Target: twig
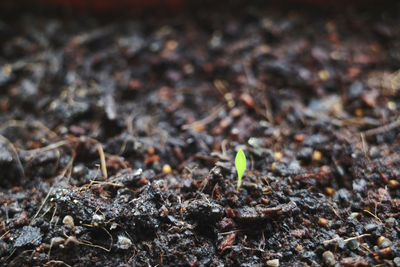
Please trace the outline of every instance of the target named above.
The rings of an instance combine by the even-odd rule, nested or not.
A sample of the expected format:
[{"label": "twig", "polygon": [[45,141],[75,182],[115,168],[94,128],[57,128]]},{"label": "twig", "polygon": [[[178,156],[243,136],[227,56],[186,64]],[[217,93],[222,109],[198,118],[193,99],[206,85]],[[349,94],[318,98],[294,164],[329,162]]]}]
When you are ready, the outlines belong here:
[{"label": "twig", "polygon": [[377,216],[377,215],[372,213],[372,212],[369,211],[364,209],[363,211],[369,214],[375,218],[376,219],[382,224],[382,220],[378,217]]},{"label": "twig", "polygon": [[342,241],[346,242],[351,241],[352,240],[361,238],[367,236],[371,236],[371,234],[364,234],[357,236],[345,239],[345,240]]},{"label": "twig", "polygon": [[105,157],[103,149],[100,143],[97,143],[97,147],[100,158],[102,172],[105,179],[109,178],[108,177],[106,165]]},{"label": "twig", "polygon": [[218,235],[223,235],[221,236],[225,235],[229,235],[230,234],[245,231],[242,229],[238,229],[234,230],[226,232],[218,233]]},{"label": "twig", "polygon": [[199,127],[200,126],[204,126],[210,123],[215,120],[218,116],[219,112],[222,110],[223,106],[224,105],[218,105],[211,113],[211,114],[204,118],[200,120],[193,122],[189,124],[186,124],[181,127],[183,131],[190,128],[195,129]]},{"label": "twig", "polygon": [[398,127],[400,127],[400,116],[398,119],[393,122],[390,123],[376,128],[370,129],[364,132],[365,134],[365,136],[371,136],[381,134],[388,131],[392,130]]},{"label": "twig", "polygon": [[368,146],[365,139],[366,139],[365,137],[365,133],[361,133],[360,136],[361,136],[362,146],[363,151],[366,158],[368,158],[368,153],[367,155],[368,147]]},{"label": "twig", "polygon": [[346,239],[340,238],[342,237],[335,238],[328,240],[323,241],[323,245],[326,246],[331,243],[337,241],[341,240],[347,243],[349,241],[354,240],[352,239],[357,239],[367,236],[371,236],[371,234],[364,234],[357,236],[348,238]]},{"label": "twig", "polygon": [[64,265],[68,267],[72,267],[72,266],[68,264],[63,261],[59,260],[51,260],[47,262],[43,265],[46,266],[50,265],[53,266],[53,264],[60,264]]},{"label": "twig", "polygon": [[7,138],[2,135],[0,135],[0,140],[4,142],[10,149],[16,162],[17,162],[17,166],[18,170],[23,178],[25,178],[25,174],[24,169],[17,152],[15,147],[14,146]]},{"label": "twig", "polygon": [[7,231],[1,236],[0,237],[0,241],[11,231],[9,230]]},{"label": "twig", "polygon": [[49,145],[44,147],[33,149],[29,150],[19,149],[18,150],[25,153],[38,153],[47,151],[55,149],[71,143],[71,141],[67,140],[63,140]]},{"label": "twig", "polygon": [[18,127],[25,128],[29,126],[38,128],[46,132],[49,136],[54,138],[58,136],[55,132],[51,130],[42,123],[43,122],[37,121],[29,121],[29,122],[18,120],[11,120],[6,122],[0,126],[0,131],[10,127]]},{"label": "twig", "polygon": [[100,158],[101,170],[104,177],[106,180],[108,177],[106,165],[105,156],[104,151],[100,143],[100,142],[95,139],[88,137],[81,137],[80,140],[83,141],[88,141],[96,145]]},{"label": "twig", "polygon": [[32,219],[29,225],[32,225],[38,215],[43,208],[49,197],[53,191],[55,187],[59,182],[65,175],[69,168],[71,168],[75,157],[75,152],[73,149],[71,159],[64,170],[61,173],[56,179],[56,181],[50,189],[38,210]]}]

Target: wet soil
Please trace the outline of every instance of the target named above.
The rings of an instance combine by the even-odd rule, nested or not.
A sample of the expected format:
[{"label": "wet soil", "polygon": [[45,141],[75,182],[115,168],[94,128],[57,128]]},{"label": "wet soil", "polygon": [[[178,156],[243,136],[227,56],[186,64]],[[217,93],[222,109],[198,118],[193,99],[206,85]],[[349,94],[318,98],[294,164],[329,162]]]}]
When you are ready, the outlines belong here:
[{"label": "wet soil", "polygon": [[[345,6],[335,9],[302,5],[278,7],[268,3],[232,4],[192,5],[180,13],[155,12],[103,15],[70,11],[3,8],[0,23],[0,263],[7,266],[400,266],[400,124],[399,120],[400,98],[400,4],[385,2],[386,6]],[[239,149],[244,149],[248,163],[241,188],[237,192],[234,156]]]}]

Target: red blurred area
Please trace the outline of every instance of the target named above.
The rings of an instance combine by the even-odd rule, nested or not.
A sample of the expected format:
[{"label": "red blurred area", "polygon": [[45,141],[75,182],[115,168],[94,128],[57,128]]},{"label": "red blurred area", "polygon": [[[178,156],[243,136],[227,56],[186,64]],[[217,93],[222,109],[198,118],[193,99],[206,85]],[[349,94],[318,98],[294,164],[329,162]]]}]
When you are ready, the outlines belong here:
[{"label": "red blurred area", "polygon": [[130,7],[141,7],[145,8],[150,7],[164,7],[172,9],[179,8],[185,4],[186,0],[37,0],[37,1],[54,5],[60,5],[68,7],[87,9],[87,8],[92,9],[102,10],[119,8]]},{"label": "red blurred area", "polygon": [[[52,5],[60,6],[64,8],[81,9],[87,9],[100,11],[113,10],[120,10],[133,7],[140,8],[154,8],[161,9],[165,8],[169,10],[180,10],[188,3],[196,1],[196,0],[0,0],[0,2],[4,1],[6,3],[20,4],[24,2],[29,4],[36,3],[40,3],[51,6]],[[264,0],[267,1],[275,2],[276,4],[292,2],[296,3],[306,3],[322,7],[328,7],[344,5],[352,3],[360,4],[384,2],[388,0]],[[223,0],[227,5],[231,4],[229,0]],[[209,2],[211,1],[204,0],[204,3]],[[198,3],[202,1],[197,1]]]}]

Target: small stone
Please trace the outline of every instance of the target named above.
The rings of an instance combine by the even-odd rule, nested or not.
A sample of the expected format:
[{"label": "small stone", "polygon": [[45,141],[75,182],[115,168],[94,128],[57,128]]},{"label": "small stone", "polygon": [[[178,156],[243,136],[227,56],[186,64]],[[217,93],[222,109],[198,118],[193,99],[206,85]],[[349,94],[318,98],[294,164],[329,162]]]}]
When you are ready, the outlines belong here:
[{"label": "small stone", "polygon": [[309,147],[305,147],[301,149],[300,149],[298,153],[297,154],[297,158],[300,160],[308,161],[311,160],[313,152],[313,149]]},{"label": "small stone", "polygon": [[317,150],[316,149],[313,153],[312,157],[313,161],[320,161],[322,158],[322,153],[319,151]]},{"label": "small stone", "polygon": [[319,78],[323,81],[325,81],[329,79],[330,77],[329,73],[327,72],[329,71],[324,70],[320,70],[318,73]]},{"label": "small stone", "polygon": [[364,226],[365,231],[369,232],[374,231],[377,227],[377,225],[372,223],[368,224]]},{"label": "small stone", "polygon": [[397,188],[399,186],[399,182],[396,180],[389,180],[389,182],[388,182],[390,187],[393,188]]},{"label": "small stone", "polygon": [[355,81],[350,85],[349,92],[349,97],[352,99],[358,99],[362,94],[365,88],[364,88],[365,86],[359,81]]},{"label": "small stone", "polygon": [[326,194],[331,196],[332,195],[334,194],[335,190],[331,187],[326,187],[325,190]]},{"label": "small stone", "polygon": [[105,218],[103,215],[95,214],[92,217],[92,224],[97,227],[98,226],[104,222]]},{"label": "small stone", "polygon": [[155,148],[154,147],[150,147],[147,149],[147,153],[149,156],[153,156],[155,153]]},{"label": "small stone", "polygon": [[251,95],[247,93],[243,93],[242,95],[241,93],[240,100],[242,101],[250,108],[254,108],[255,104],[255,103]]},{"label": "small stone", "polygon": [[367,92],[364,92],[361,97],[364,102],[365,103],[370,107],[375,107],[377,103],[377,100],[379,95],[379,91],[375,89]]},{"label": "small stone", "polygon": [[281,160],[283,156],[282,152],[275,152],[274,155],[274,157],[276,161],[280,161]]},{"label": "small stone", "polygon": [[170,40],[168,41],[167,41],[165,45],[166,49],[172,51],[172,50],[176,50],[176,49],[178,46],[178,42],[174,40]]},{"label": "small stone", "polygon": [[122,235],[120,235],[119,237],[118,235],[117,247],[120,249],[125,250],[129,249],[132,245],[132,241],[128,238]]},{"label": "small stone", "polygon": [[14,224],[17,225],[24,225],[28,223],[28,215],[26,211],[24,211],[20,213],[15,216]]},{"label": "small stone", "polygon": [[71,226],[72,228],[76,225],[74,225],[74,220],[72,216],[68,215],[66,215],[63,219],[63,224]]},{"label": "small stone", "polygon": [[395,225],[396,221],[396,219],[392,217],[391,217],[387,219],[386,219],[385,223],[390,227],[393,227]]},{"label": "small stone", "polygon": [[312,251],[305,251],[299,255],[304,259],[312,259],[310,258],[314,257],[315,253]]},{"label": "small stone", "polygon": [[74,166],[73,171],[74,174],[78,176],[83,176],[86,172],[87,171],[85,165],[81,164],[77,164],[79,165]]},{"label": "small stone", "polygon": [[318,223],[322,226],[327,227],[329,223],[329,221],[327,219],[320,217],[318,221]]},{"label": "small stone", "polygon": [[117,228],[118,226],[118,224],[114,222],[113,222],[110,227],[110,230],[113,230]]},{"label": "small stone", "polygon": [[400,267],[400,257],[395,257],[393,260],[394,263],[396,267]]},{"label": "small stone", "polygon": [[304,141],[305,137],[305,135],[303,134],[296,134],[294,137],[294,139],[295,141],[300,143]]},{"label": "small stone", "polygon": [[360,192],[363,192],[365,189],[367,185],[367,181],[364,179],[355,179],[357,180],[353,180],[352,185],[353,190]]},{"label": "small stone", "polygon": [[73,233],[76,235],[78,235],[82,234],[84,228],[81,226],[76,226],[74,229]]},{"label": "small stone", "polygon": [[331,251],[325,251],[322,255],[323,260],[326,266],[334,266],[336,262],[334,255]]},{"label": "small stone", "polygon": [[14,245],[15,248],[22,247],[28,245],[39,245],[41,241],[42,237],[42,235],[40,229],[41,228],[29,226],[24,226],[20,232],[19,236],[16,239]]},{"label": "small stone", "polygon": [[387,238],[383,236],[380,236],[377,241],[377,243],[380,248],[384,248],[389,247],[392,245],[392,242]]},{"label": "small stone", "polygon": [[278,267],[279,265],[279,259],[272,259],[274,260],[269,260],[266,262],[267,266]]},{"label": "small stone", "polygon": [[169,164],[165,164],[164,166],[163,164],[162,171],[164,174],[170,174],[172,173],[172,169],[170,165]]},{"label": "small stone", "polygon": [[387,104],[388,109],[392,110],[390,111],[395,111],[397,107],[395,102],[393,101],[389,101]]},{"label": "small stone", "polygon": [[274,161],[271,165],[271,169],[273,172],[276,168],[277,163],[275,162]]},{"label": "small stone", "polygon": [[13,161],[13,155],[12,153],[6,144],[7,143],[0,142],[0,164],[5,165],[11,164]]},{"label": "small stone", "polygon": [[362,109],[358,108],[359,109],[356,109],[354,113],[356,114],[354,115],[360,118],[362,118],[364,115],[364,113]]},{"label": "small stone", "polygon": [[359,213],[357,212],[353,212],[349,215],[353,218],[357,218],[359,215]]},{"label": "small stone", "polygon": [[358,249],[359,245],[359,241],[356,239],[352,239],[354,240],[350,240],[347,244],[347,246],[350,250],[354,250]]}]

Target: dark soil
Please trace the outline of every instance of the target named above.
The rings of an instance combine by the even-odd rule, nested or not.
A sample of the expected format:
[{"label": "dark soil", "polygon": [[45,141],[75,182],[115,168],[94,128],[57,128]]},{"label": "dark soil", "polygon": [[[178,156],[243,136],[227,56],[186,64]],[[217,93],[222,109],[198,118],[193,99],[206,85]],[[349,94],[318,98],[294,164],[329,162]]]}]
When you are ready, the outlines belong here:
[{"label": "dark soil", "polygon": [[[386,6],[347,6],[328,10],[320,7],[261,4],[245,4],[191,5],[181,13],[158,12],[113,14],[86,14],[72,11],[2,8],[0,23],[0,260],[3,266],[328,266],[400,266],[400,26],[400,4],[386,2]],[[235,154],[241,147],[245,152],[249,163],[240,190],[236,190]]]}]

